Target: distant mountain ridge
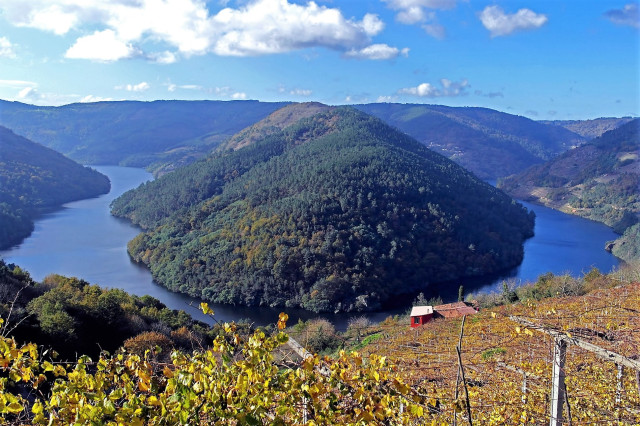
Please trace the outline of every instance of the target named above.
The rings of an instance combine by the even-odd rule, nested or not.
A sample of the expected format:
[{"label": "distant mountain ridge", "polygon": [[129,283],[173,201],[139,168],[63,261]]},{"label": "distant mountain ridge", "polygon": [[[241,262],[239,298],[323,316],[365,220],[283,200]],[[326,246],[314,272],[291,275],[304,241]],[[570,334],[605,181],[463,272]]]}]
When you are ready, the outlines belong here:
[{"label": "distant mountain ridge", "polygon": [[431,283],[503,270],[519,263],[523,257],[522,240],[532,235],[533,215],[502,193],[449,160],[379,120],[349,107],[329,107],[316,104],[289,105],[236,135],[232,146],[124,194],[111,205],[113,214],[128,218],[147,230],[129,243],[131,257],[149,266],[156,281],[169,288],[216,302],[237,304],[300,307],[315,311],[354,311],[375,309],[399,293],[410,293]]},{"label": "distant mountain ridge", "polygon": [[586,138],[588,140],[590,140],[600,136],[606,132],[617,128],[633,120],[633,117],[623,117],[619,118],[611,117],[606,117],[587,120],[540,120],[541,123],[559,126],[563,127]]},{"label": "distant mountain ridge", "polygon": [[108,192],[110,188],[110,179],[94,170],[84,167],[55,151],[17,135],[7,128],[0,126],[0,249],[9,247],[17,243],[30,234],[33,229],[33,219],[36,214],[44,209],[55,207],[67,202],[96,196]]},{"label": "distant mountain ridge", "polygon": [[255,101],[157,101],[149,102],[127,101],[70,104],[58,107],[44,107],[0,100],[0,124],[13,129],[16,133],[56,150],[79,162],[86,164],[107,164],[140,167],[151,166],[165,172],[200,158],[220,143],[242,129],[262,119],[272,112],[287,104],[283,102],[268,103]]},{"label": "distant mountain ridge", "polygon": [[624,237],[607,245],[617,256],[627,260],[640,258],[640,167],[640,119],[635,119],[594,139],[588,143],[565,153],[547,163],[535,166],[521,173],[498,182],[498,186],[516,198],[537,202],[566,212],[602,222],[610,226]]},{"label": "distant mountain ridge", "polygon": [[[227,101],[158,101],[148,102],[126,101],[73,104],[56,107],[43,107],[0,100],[0,124],[13,129],[17,133],[58,151],[84,164],[114,164],[148,168],[158,175],[189,164],[225,144],[233,145],[232,136],[258,122],[289,102]],[[474,172],[483,179],[494,179],[521,171],[534,164],[540,163],[586,141],[583,137],[561,126],[533,120],[485,108],[455,107],[420,104],[367,104],[354,107],[379,118]],[[320,104],[309,103],[307,108],[318,108]]]},{"label": "distant mountain ridge", "polygon": [[379,103],[375,104],[354,105],[357,109],[377,117],[408,134],[432,149],[451,159],[484,179],[494,179],[521,171],[532,165],[548,160],[572,147],[579,145],[585,141],[583,137],[566,129],[537,122],[524,117],[509,114],[485,108],[469,107],[449,107],[440,105]]}]

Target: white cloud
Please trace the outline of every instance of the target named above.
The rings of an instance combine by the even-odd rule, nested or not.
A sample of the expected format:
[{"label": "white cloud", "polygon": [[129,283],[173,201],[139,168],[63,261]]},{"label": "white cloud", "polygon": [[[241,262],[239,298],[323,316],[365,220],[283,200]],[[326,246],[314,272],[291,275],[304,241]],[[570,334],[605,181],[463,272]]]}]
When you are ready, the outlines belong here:
[{"label": "white cloud", "polygon": [[434,98],[437,97],[449,97],[462,96],[467,94],[467,89],[469,85],[468,81],[465,79],[459,82],[454,82],[444,78],[440,80],[439,85],[435,85],[430,83],[423,83],[415,87],[403,88],[397,91],[399,94],[403,94],[420,97]]},{"label": "white cloud", "polygon": [[452,9],[456,4],[456,0],[382,0],[392,9],[397,11],[396,18],[397,21],[408,25],[423,23],[422,27],[429,35],[442,40],[445,36],[445,31],[443,27],[437,23],[436,14],[432,11],[428,11],[425,9],[436,10]]},{"label": "white cloud", "polygon": [[30,27],[52,32],[57,35],[61,35],[65,34],[78,24],[80,17],[78,6],[72,1],[56,1],[36,0],[29,2],[22,0],[6,0],[3,8],[10,22],[19,27]]},{"label": "white cloud", "polygon": [[[340,9],[319,5],[312,0],[303,4],[291,3],[287,0],[254,0],[238,2],[241,6],[233,8],[227,7],[212,15],[204,0],[1,0],[8,21],[17,26],[26,26],[59,34],[91,28],[94,33],[80,37],[67,52],[67,57],[111,61],[138,56],[160,63],[173,63],[181,56],[210,53],[233,56],[244,56],[280,53],[312,47],[320,47],[342,51],[361,49],[371,43],[371,38],[383,31],[384,23],[376,14],[365,14],[361,20],[345,17]],[[141,46],[148,42],[168,45],[171,49],[158,52],[140,52]]]},{"label": "white cloud", "polygon": [[[246,99],[247,95],[245,92],[235,91],[230,87],[226,86],[218,87],[206,87],[194,84],[177,84],[169,82],[164,84],[169,92],[174,92],[178,90],[194,90],[198,91],[221,98],[225,98],[239,100]],[[126,86],[117,86],[116,89],[123,89],[132,85],[128,85]]]},{"label": "white cloud", "polygon": [[441,10],[454,8],[456,4],[456,0],[382,0],[387,4],[390,9],[404,11],[418,8],[437,9]]},{"label": "white cloud", "polygon": [[633,27],[637,29],[640,28],[640,13],[639,8],[637,3],[629,3],[621,9],[613,9],[605,12],[604,16],[612,22],[617,25],[629,26]]},{"label": "white cloud", "polygon": [[171,64],[177,62],[177,56],[173,52],[169,51],[165,51],[163,52],[155,52],[148,55],[148,59],[154,62],[161,64]]},{"label": "white cloud", "polygon": [[514,14],[506,14],[502,8],[495,6],[488,6],[478,15],[484,27],[490,31],[491,37],[504,36],[520,30],[536,29],[545,24],[548,20],[547,16],[543,14],[538,14],[528,9],[521,9]]},{"label": "white cloud", "polygon": [[[114,89],[119,90],[125,90],[131,92],[142,92],[148,90],[151,86],[146,82],[144,81],[137,84],[127,84],[125,85],[115,86]],[[173,91],[170,86],[170,91]]]},{"label": "white cloud", "polygon": [[42,99],[44,97],[38,91],[35,87],[25,87],[19,91],[17,96],[18,100],[23,101],[36,102]]},{"label": "white cloud", "polygon": [[441,40],[445,38],[446,36],[446,32],[445,28],[441,25],[437,23],[429,23],[431,24],[426,24],[422,26],[426,33],[435,38]]},{"label": "white cloud", "polygon": [[416,23],[425,21],[427,19],[427,15],[422,7],[413,6],[399,11],[396,16],[397,21],[402,23],[411,25]]},{"label": "white cloud", "polygon": [[353,49],[345,53],[346,57],[359,59],[380,60],[387,60],[396,58],[401,55],[407,57],[410,49],[406,48],[400,49],[383,44],[374,44],[358,50]]},{"label": "white cloud", "polygon": [[16,58],[16,55],[13,49],[14,49],[14,45],[5,37],[0,37],[0,57]]},{"label": "white cloud", "polygon": [[91,95],[84,96],[75,94],[66,94],[46,92],[42,92],[38,89],[38,85],[34,82],[17,80],[0,80],[0,87],[7,87],[19,89],[16,95],[13,99],[9,98],[8,100],[12,100],[22,102],[39,105],[63,105],[78,102],[97,102],[114,100],[111,98],[102,97]]},{"label": "white cloud", "polygon": [[368,13],[364,16],[360,25],[367,35],[374,36],[380,33],[384,28],[384,22],[379,19],[377,15]]},{"label": "white cloud", "polygon": [[307,97],[312,95],[312,90],[306,89],[301,89],[297,88],[296,89],[292,89],[289,93],[290,95],[301,96]]},{"label": "white cloud", "polygon": [[384,0],[391,9],[397,10],[396,21],[409,25],[416,24],[420,24],[427,34],[433,37],[441,40],[446,37],[446,32],[444,27],[438,23],[436,13],[432,10],[443,9],[449,9],[455,7],[457,0]]},{"label": "white cloud", "polygon": [[365,45],[371,37],[382,31],[384,24],[376,15],[368,14],[359,22],[344,17],[340,10],[319,6],[314,2],[310,2],[305,5],[292,4],[285,0],[257,0],[240,9],[225,8],[212,18],[217,35],[211,48],[214,52],[221,55],[243,56],[280,53],[313,46],[340,50],[344,50]]},{"label": "white cloud", "polygon": [[73,46],[69,48],[65,54],[65,57],[73,59],[87,59],[108,62],[133,57],[139,52],[131,44],[119,39],[113,30],[108,29],[103,31],[97,31],[90,35],[78,38]]},{"label": "white cloud", "polygon": [[376,99],[376,103],[389,103],[394,102],[398,99],[397,98],[396,96],[380,96]]},{"label": "white cloud", "polygon": [[112,101],[113,99],[114,98],[96,96],[92,95],[87,95],[83,97],[77,102],[84,103],[90,103],[97,102]]},{"label": "white cloud", "polygon": [[399,93],[406,94],[423,97],[433,97],[437,96],[436,93],[437,89],[429,83],[423,83],[415,87],[405,88],[399,90]]}]

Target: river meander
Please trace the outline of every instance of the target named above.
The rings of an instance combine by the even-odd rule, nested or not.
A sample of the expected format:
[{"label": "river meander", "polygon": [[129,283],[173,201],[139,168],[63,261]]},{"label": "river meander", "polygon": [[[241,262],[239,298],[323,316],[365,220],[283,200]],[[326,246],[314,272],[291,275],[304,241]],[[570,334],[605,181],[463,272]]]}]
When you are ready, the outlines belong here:
[{"label": "river meander", "polygon": [[[153,282],[150,272],[145,268],[132,262],[127,253],[125,244],[141,231],[126,221],[109,215],[109,204],[122,193],[152,178],[151,174],[142,169],[113,166],[96,166],[97,170],[110,177],[112,185],[111,193],[99,197],[70,203],[58,210],[44,215],[36,221],[34,232],[18,246],[0,253],[0,257],[9,263],[14,263],[27,270],[35,280],[41,280],[48,274],[54,273],[81,278],[91,283],[110,288],[120,288],[137,295],[149,294],[173,309],[183,309],[199,319],[210,320],[188,305],[200,303],[189,297],[169,291]],[[562,213],[545,207],[523,203],[537,214],[535,236],[524,243],[525,257],[520,266],[499,276],[464,281],[450,285],[451,291],[444,295],[445,299],[457,296],[458,285],[463,284],[467,290],[478,292],[500,291],[502,280],[512,279],[518,282],[532,281],[544,273],[580,275],[594,266],[606,273],[618,265],[618,259],[603,250],[605,242],[617,237],[611,229],[602,224]],[[251,308],[212,304],[217,320],[226,321],[248,319],[260,325],[276,322],[279,309]],[[307,311],[287,309],[292,321],[318,316]],[[342,314],[328,317],[342,330],[353,314]],[[388,315],[405,309],[367,314],[374,321],[383,319]]]}]

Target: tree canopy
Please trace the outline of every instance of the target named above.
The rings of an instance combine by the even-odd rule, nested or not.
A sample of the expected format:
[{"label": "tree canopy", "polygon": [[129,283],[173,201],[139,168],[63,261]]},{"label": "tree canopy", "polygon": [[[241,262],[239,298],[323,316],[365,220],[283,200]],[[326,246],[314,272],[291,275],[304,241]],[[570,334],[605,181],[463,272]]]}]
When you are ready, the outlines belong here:
[{"label": "tree canopy", "polygon": [[222,151],[125,194],[113,202],[113,214],[131,219],[147,230],[129,243],[129,251],[133,258],[148,265],[157,281],[171,289],[216,302],[250,305],[298,306],[315,311],[349,311],[375,309],[395,294],[413,292],[432,283],[498,271],[518,264],[523,257],[522,241],[532,233],[534,215],[504,194],[447,159],[377,119],[348,107],[334,108],[300,120],[284,129],[272,129],[241,149]]}]

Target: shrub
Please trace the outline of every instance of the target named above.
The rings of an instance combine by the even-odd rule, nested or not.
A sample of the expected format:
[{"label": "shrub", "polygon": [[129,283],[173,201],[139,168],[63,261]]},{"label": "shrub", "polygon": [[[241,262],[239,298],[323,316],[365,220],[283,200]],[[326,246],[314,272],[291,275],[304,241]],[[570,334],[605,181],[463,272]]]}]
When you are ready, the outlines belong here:
[{"label": "shrub", "polygon": [[126,340],[123,346],[129,352],[138,355],[143,356],[148,349],[153,353],[157,353],[159,347],[161,356],[168,359],[170,351],[174,347],[174,343],[170,338],[163,334],[153,331],[148,332],[144,332]]},{"label": "shrub", "polygon": [[292,335],[302,345],[306,347],[309,351],[319,353],[332,351],[341,345],[342,340],[336,331],[332,323],[327,320],[322,318],[306,321],[303,326],[297,324]]}]

